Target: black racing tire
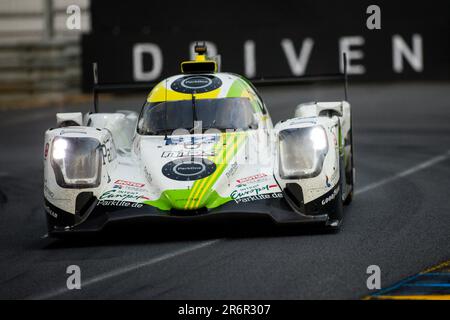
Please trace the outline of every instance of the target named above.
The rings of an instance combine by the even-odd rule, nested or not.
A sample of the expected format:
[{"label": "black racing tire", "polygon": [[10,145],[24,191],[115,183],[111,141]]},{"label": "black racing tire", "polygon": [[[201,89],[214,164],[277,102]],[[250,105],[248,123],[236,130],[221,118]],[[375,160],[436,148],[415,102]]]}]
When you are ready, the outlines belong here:
[{"label": "black racing tire", "polygon": [[346,198],[344,200],[344,205],[348,205],[352,202],[353,198],[353,193],[355,185],[354,182],[354,149],[353,136],[352,119],[352,115],[350,112],[350,125],[351,125],[348,136],[348,143],[350,146],[350,161],[348,161],[348,164],[345,169],[345,176],[347,185],[351,186],[351,190],[348,194]]},{"label": "black racing tire", "polygon": [[345,176],[343,173],[344,170],[343,167],[344,160],[342,156],[340,156],[340,162],[339,160],[340,170],[340,178],[338,183],[339,185],[339,191],[334,200],[333,199],[333,204],[334,209],[327,214],[329,218],[325,225],[325,230],[332,233],[336,233],[340,231],[343,222],[344,216],[344,207],[343,190]]},{"label": "black racing tire", "polygon": [[350,205],[351,201],[352,203],[353,197],[353,190],[349,192],[349,193],[343,202],[344,205],[346,206]]},{"label": "black racing tire", "polygon": [[344,217],[344,205],[342,197],[342,182],[341,185],[339,192],[334,201],[335,201],[335,209],[334,211],[329,213],[329,219],[324,228],[328,231],[335,232],[339,232],[343,223]]},{"label": "black racing tire", "polygon": [[338,232],[340,229],[344,219],[344,202],[352,195],[349,193],[346,199],[343,199],[344,184],[347,180],[344,181],[346,178],[344,163],[344,159],[343,155],[340,155],[339,166],[340,174],[339,185],[340,187],[338,195],[334,198],[334,210],[329,213],[329,219],[326,225],[326,229],[332,231]]}]

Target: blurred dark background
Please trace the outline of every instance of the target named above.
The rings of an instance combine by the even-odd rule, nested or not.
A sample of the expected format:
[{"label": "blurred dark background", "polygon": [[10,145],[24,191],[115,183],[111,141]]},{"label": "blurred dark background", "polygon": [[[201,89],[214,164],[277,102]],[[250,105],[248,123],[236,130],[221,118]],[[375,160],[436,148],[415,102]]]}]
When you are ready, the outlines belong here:
[{"label": "blurred dark background", "polygon": [[[96,0],[91,3],[92,31],[83,37],[83,85],[86,90],[91,86],[91,63],[96,60],[100,65],[101,82],[155,81],[159,78],[179,72],[179,61],[190,58],[190,45],[197,40],[210,41],[222,58],[222,70],[244,74],[251,78],[288,77],[307,74],[333,73],[339,71],[340,52],[350,50],[350,65],[361,66],[349,71],[358,80],[406,80],[415,79],[436,80],[449,79],[449,65],[450,6],[448,1],[413,2],[409,1],[368,1],[362,0],[336,1],[316,0],[268,2],[258,1],[235,1],[198,3],[188,2],[135,1],[119,2]],[[371,4],[380,7],[381,29],[368,29],[365,22],[373,14],[365,12]],[[311,50],[304,49],[305,61],[303,70],[297,71],[290,65],[288,57],[290,51],[292,63],[298,59],[305,40],[312,42]],[[394,67],[396,50],[398,56],[397,71]],[[410,63],[411,59],[416,59],[416,64]]]},{"label": "blurred dark background", "polygon": [[[381,1],[351,0],[344,1],[314,0],[266,2],[262,1],[220,1],[201,2],[77,0],[1,0],[0,5],[0,108],[14,108],[34,105],[63,104],[68,101],[87,101],[85,94],[92,90],[92,62],[98,62],[100,83],[153,83],[165,77],[179,72],[179,62],[190,58],[194,41],[206,40],[211,55],[221,54],[222,70],[242,74],[252,79],[284,77],[341,72],[340,60],[342,52],[347,52],[349,59],[349,72],[352,81],[357,81],[450,80],[450,2],[442,0],[421,2],[399,0],[395,1]],[[68,9],[74,5],[80,9],[80,29],[71,29],[66,25],[74,13]],[[380,29],[368,29],[367,20],[373,21],[374,10],[368,10],[373,4],[379,8]]]}]

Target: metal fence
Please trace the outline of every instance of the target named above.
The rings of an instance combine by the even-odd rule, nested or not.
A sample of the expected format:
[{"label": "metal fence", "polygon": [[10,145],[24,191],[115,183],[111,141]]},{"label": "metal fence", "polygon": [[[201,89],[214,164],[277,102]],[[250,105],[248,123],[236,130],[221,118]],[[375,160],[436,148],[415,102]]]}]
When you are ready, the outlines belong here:
[{"label": "metal fence", "polygon": [[[61,98],[68,94],[79,93],[81,74],[81,34],[90,31],[89,0],[1,0],[0,5],[0,105],[13,105],[18,101],[33,101],[35,97]],[[66,21],[68,17],[67,6],[76,4],[81,8],[81,30],[69,30],[66,26]]]}]

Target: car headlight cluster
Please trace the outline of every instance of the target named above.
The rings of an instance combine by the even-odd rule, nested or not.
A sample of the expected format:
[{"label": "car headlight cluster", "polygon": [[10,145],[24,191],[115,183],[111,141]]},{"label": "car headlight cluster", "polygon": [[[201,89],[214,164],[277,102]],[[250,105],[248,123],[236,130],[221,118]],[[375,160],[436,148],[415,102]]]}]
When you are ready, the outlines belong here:
[{"label": "car headlight cluster", "polygon": [[279,170],[281,178],[286,179],[312,178],[316,176],[321,172],[324,160],[328,150],[328,142],[325,130],[320,126],[314,126],[310,127],[287,129],[279,132]]},{"label": "car headlight cluster", "polygon": [[53,141],[51,155],[51,162],[58,185],[65,188],[91,188],[99,186],[101,179],[101,160],[102,162],[101,145],[97,139],[84,137],[56,137]]}]

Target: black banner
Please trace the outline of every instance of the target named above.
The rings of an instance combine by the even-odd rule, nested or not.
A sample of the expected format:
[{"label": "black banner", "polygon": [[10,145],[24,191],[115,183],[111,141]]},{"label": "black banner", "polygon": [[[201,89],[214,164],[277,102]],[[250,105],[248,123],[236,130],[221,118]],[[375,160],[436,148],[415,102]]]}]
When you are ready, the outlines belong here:
[{"label": "black banner", "polygon": [[37,312],[45,313],[49,309],[62,313],[72,310],[68,315],[68,319],[78,319],[86,315],[86,310],[89,310],[89,314],[94,317],[100,317],[106,314],[113,314],[121,318],[130,317],[130,312],[137,314],[143,314],[148,313],[148,319],[191,319],[195,320],[204,319],[259,319],[263,320],[272,319],[298,319],[310,314],[319,314],[326,317],[335,317],[341,315],[347,315],[349,308],[355,317],[364,318],[369,313],[374,317],[382,319],[386,318],[388,314],[392,314],[397,311],[390,309],[395,309],[407,317],[418,312],[423,308],[431,306],[437,311],[440,307],[443,312],[447,304],[422,301],[314,301],[290,300],[286,301],[276,300],[175,300],[106,301],[92,300],[78,301],[74,300],[54,301],[1,301],[3,310],[9,310],[18,316],[31,308]]},{"label": "black banner", "polygon": [[250,78],[292,77],[311,74],[334,73],[341,69],[340,60],[342,52],[346,52],[349,59],[349,74],[357,79],[372,80],[445,80],[450,78],[449,4],[443,1],[436,1],[420,5],[404,1],[378,2],[376,7],[370,7],[372,2],[352,0],[343,4],[330,1],[282,1],[276,5],[263,2],[248,1],[241,3],[230,1],[198,6],[147,1],[127,3],[96,0],[92,5],[92,33],[83,37],[83,89],[88,90],[92,83],[92,62],[97,61],[99,65],[99,81],[105,83],[142,82],[154,82],[166,76],[179,73],[179,64],[190,57],[195,40],[205,40],[209,42],[209,55],[221,54],[222,70],[242,74]]}]

